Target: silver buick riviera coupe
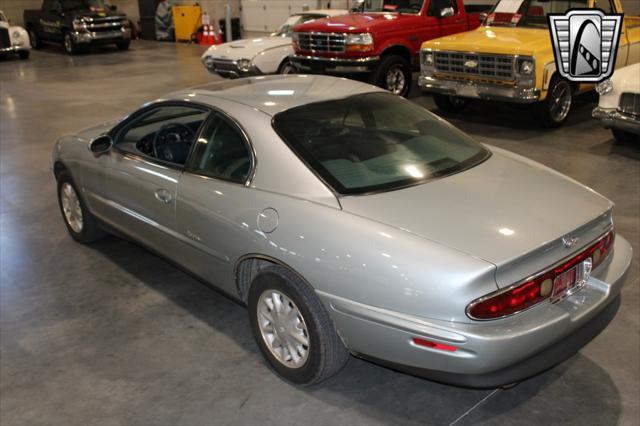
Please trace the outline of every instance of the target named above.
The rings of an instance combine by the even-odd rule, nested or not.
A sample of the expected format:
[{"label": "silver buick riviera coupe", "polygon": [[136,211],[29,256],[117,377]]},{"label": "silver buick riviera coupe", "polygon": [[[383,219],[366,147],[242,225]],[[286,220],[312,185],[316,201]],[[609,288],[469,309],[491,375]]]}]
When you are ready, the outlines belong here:
[{"label": "silver buick riviera coupe", "polygon": [[72,237],[83,244],[94,241],[113,229],[179,264],[182,268],[246,305],[256,342],[271,366],[286,379],[299,384],[314,384],[337,373],[351,354],[437,381],[472,387],[496,387],[522,380],[567,359],[604,329],[618,311],[621,289],[633,255],[628,241],[614,233],[611,202],[594,191],[542,165],[504,150],[481,144],[419,106],[370,85],[334,77],[295,75],[239,79],[178,92],[147,104],[124,119],[80,131],[57,140],[52,158],[62,216]]}]

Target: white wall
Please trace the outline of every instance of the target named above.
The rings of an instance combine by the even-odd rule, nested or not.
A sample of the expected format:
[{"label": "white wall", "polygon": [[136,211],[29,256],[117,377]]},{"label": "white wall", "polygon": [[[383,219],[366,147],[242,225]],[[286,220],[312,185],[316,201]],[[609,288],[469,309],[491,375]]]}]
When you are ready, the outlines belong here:
[{"label": "white wall", "polygon": [[7,17],[11,22],[16,25],[23,25],[23,13],[24,9],[40,9],[42,4],[42,0],[0,0],[0,9],[5,13]]}]

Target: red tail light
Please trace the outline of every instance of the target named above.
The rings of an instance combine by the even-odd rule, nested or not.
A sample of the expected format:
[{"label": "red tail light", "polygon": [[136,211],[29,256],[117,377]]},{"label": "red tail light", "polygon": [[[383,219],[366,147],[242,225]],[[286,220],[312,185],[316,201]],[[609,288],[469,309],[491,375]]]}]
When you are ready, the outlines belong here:
[{"label": "red tail light", "polygon": [[591,258],[593,269],[601,264],[611,251],[615,236],[613,229],[603,237],[575,256],[545,271],[522,283],[488,295],[473,301],[467,308],[467,314],[470,318],[482,320],[502,318],[524,310],[549,298],[554,294],[554,287],[556,280],[562,273]]}]

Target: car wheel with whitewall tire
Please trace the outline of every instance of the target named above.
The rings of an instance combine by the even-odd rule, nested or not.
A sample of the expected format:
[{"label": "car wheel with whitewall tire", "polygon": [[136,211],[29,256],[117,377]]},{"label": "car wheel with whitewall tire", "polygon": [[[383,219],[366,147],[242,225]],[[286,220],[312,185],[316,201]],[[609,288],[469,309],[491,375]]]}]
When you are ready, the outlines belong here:
[{"label": "car wheel with whitewall tire", "polygon": [[551,80],[548,90],[547,96],[544,100],[533,105],[533,113],[536,120],[543,128],[555,128],[560,126],[566,122],[572,107],[573,99],[573,88],[567,80],[562,78],[556,73]]},{"label": "car wheel with whitewall tire", "polygon": [[87,208],[80,194],[71,177],[67,171],[61,171],[57,177],[57,188],[58,200],[63,219],[71,236],[77,241],[81,243],[88,243],[96,241],[105,236],[105,232],[100,227],[97,220]]},{"label": "car wheel with whitewall tire", "polygon": [[278,74],[295,74],[297,73],[297,69],[295,67],[289,60],[285,60],[279,67],[278,70]]},{"label": "car wheel with whitewall tire", "polygon": [[401,56],[395,55],[389,55],[382,57],[376,69],[371,77],[371,83],[377,86],[385,89],[395,95],[402,96],[406,96],[409,92],[411,88],[412,74],[409,62]]},{"label": "car wheel with whitewall tire", "polygon": [[466,108],[469,102],[468,100],[460,97],[448,95],[438,94],[433,94],[433,98],[436,105],[441,111],[450,113],[454,113],[459,112]]},{"label": "car wheel with whitewall tire", "polygon": [[327,311],[310,286],[291,271],[283,267],[275,265],[263,268],[252,281],[248,297],[248,304],[251,328],[259,348],[273,369],[284,378],[297,384],[310,385],[318,383],[332,376],[342,369],[349,357],[349,352],[341,340]]}]

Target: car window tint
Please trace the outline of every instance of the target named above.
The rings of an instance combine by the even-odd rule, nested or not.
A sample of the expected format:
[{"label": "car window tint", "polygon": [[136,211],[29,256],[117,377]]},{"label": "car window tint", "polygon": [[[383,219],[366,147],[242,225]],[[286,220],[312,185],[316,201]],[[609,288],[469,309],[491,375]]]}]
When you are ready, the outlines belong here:
[{"label": "car window tint", "polygon": [[219,116],[207,123],[198,141],[193,153],[189,169],[196,173],[237,183],[244,183],[248,177],[251,170],[251,155],[249,149],[241,132],[237,127],[227,119]]},{"label": "car window tint", "polygon": [[168,105],[155,108],[140,116],[133,119],[118,133],[115,143],[118,148],[129,153],[151,157],[163,161],[183,165],[194,142],[200,127],[208,115],[208,111],[203,109],[178,105]]}]

